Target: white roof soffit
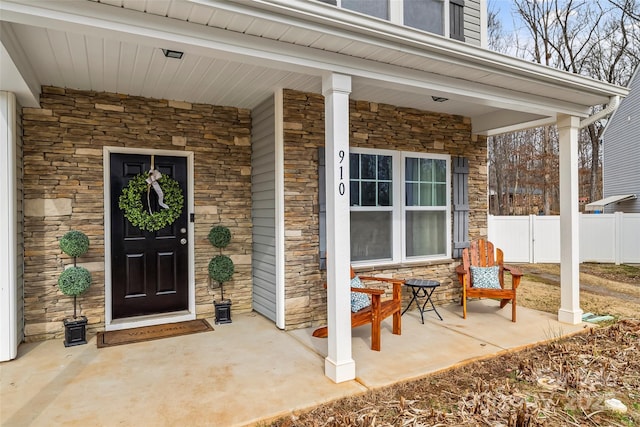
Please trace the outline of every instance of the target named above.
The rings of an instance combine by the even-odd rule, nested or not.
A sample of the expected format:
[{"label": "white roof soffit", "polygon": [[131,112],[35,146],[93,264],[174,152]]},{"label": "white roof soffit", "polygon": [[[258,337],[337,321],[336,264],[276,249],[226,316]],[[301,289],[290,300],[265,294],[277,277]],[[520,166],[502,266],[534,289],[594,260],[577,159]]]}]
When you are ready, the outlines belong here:
[{"label": "white roof soffit", "polygon": [[[610,97],[616,95],[624,96],[627,92],[624,88],[590,78],[499,53],[437,35],[420,32],[391,23],[385,20],[359,14],[319,2],[304,0],[253,0],[249,3],[245,0],[187,0],[190,2],[248,14],[271,20],[278,18],[266,12],[276,12],[278,16],[287,15],[298,20],[298,25],[311,30],[310,21],[317,23],[317,30],[353,40],[364,41],[373,45],[384,46],[397,52],[400,44],[403,52],[420,56],[431,61],[442,61],[451,66],[461,66],[465,68],[476,68],[508,78],[522,78],[528,81],[535,80],[542,84],[556,85],[574,91],[577,96],[591,95],[600,99],[597,103],[607,103]],[[296,25],[295,21],[287,20],[288,25]],[[298,19],[303,14],[305,21]]]},{"label": "white roof soffit", "polygon": [[585,205],[585,211],[603,211],[604,207],[610,204],[622,202],[624,201],[636,199],[638,197],[634,194],[629,194],[625,195],[616,195],[607,197],[593,202]]},{"label": "white roof soffit", "polygon": [[[170,48],[205,57],[213,57],[290,72],[320,77],[328,71],[354,75],[354,88],[370,86],[427,96],[436,92],[452,100],[451,105],[471,104],[484,107],[484,115],[471,116],[475,133],[492,134],[504,129],[531,127],[533,123],[554,122],[557,114],[568,114],[584,117],[588,115],[590,106],[607,103],[612,95],[626,96],[628,89],[510,57],[442,37],[423,33],[312,1],[290,0],[219,1],[215,0],[170,0],[163,2],[129,2],[121,0],[101,0],[119,8],[91,1],[47,1],[3,0],[0,4],[1,20],[73,34],[89,35],[136,45]],[[211,18],[221,11],[226,12],[225,26],[230,16],[254,23],[250,27],[260,28],[282,25],[310,39],[326,37],[333,42],[321,48],[253,34],[249,27],[245,32],[222,29],[223,23]],[[129,8],[167,8],[162,16],[130,9]],[[366,52],[378,51],[377,58],[367,58]],[[357,45],[358,49],[348,50],[350,45]]]}]

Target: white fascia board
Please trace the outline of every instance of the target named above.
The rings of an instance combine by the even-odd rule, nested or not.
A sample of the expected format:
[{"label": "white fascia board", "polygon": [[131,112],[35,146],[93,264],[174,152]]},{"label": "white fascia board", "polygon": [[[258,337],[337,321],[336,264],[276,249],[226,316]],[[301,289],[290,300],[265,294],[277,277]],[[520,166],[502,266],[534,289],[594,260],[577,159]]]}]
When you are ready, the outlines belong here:
[{"label": "white fascia board", "polygon": [[155,47],[167,47],[209,57],[213,52],[223,58],[262,66],[266,65],[278,69],[320,76],[329,71],[375,80],[381,85],[402,85],[430,90],[444,91],[470,101],[503,109],[512,109],[533,114],[547,115],[552,111],[584,117],[588,114],[588,106],[545,98],[535,95],[516,92],[467,80],[432,74],[406,68],[290,44],[186,22],[90,2],[46,2],[24,4],[4,0],[0,5],[3,19],[23,24],[113,38],[116,34],[120,40],[135,43],[141,43]]},{"label": "white fascia board", "polygon": [[0,22],[0,77],[0,90],[11,92],[15,94],[21,106],[26,107],[39,108],[40,86],[31,65],[18,46],[18,44],[15,34],[9,26]]},{"label": "white fascia board", "polygon": [[[245,0],[189,0],[199,4],[213,6],[220,9],[230,10],[247,15],[273,20],[276,13],[282,22],[307,28],[313,28],[309,21],[318,23],[321,32],[364,42],[380,47],[403,51],[430,59],[470,67],[474,64],[478,68],[511,77],[520,76],[529,81],[536,80],[540,82],[573,89],[582,92],[591,92],[596,96],[602,97],[602,103],[606,103],[609,97],[614,95],[627,96],[625,88],[590,78],[485,49],[466,43],[394,24],[388,21],[355,13],[351,11],[320,3],[303,0],[252,0],[249,5]],[[305,21],[296,22],[295,17],[305,16]],[[286,21],[282,21],[282,14],[292,17]],[[271,15],[265,15],[266,11],[271,11]]]}]

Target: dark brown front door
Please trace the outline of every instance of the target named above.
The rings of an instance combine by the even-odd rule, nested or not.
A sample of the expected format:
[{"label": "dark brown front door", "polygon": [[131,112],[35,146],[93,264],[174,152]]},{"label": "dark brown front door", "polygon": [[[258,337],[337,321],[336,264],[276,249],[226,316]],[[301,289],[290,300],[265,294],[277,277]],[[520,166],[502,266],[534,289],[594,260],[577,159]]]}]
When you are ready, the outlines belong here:
[{"label": "dark brown front door", "polygon": [[[154,156],[154,167],[164,175],[168,175],[179,183],[185,200],[181,216],[172,224],[155,232],[144,231],[132,225],[125,217],[118,205],[118,201],[123,189],[134,176],[149,171],[151,164],[151,155],[119,154],[111,154],[110,160],[111,210],[112,319],[187,310],[188,306],[188,261],[187,164],[185,157]],[[159,209],[155,192],[151,191],[151,206],[153,212]],[[146,194],[143,203],[147,207]]]}]

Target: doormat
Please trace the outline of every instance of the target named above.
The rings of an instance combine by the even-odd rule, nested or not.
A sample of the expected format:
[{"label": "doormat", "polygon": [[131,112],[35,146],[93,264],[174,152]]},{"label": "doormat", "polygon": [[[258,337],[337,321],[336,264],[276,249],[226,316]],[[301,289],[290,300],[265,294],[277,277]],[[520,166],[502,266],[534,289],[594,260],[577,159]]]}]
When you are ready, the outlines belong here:
[{"label": "doormat", "polygon": [[98,332],[97,337],[97,347],[100,348],[153,340],[190,334],[209,331],[214,331],[213,327],[204,319],[198,319],[196,320],[167,324],[113,331],[102,332]]}]

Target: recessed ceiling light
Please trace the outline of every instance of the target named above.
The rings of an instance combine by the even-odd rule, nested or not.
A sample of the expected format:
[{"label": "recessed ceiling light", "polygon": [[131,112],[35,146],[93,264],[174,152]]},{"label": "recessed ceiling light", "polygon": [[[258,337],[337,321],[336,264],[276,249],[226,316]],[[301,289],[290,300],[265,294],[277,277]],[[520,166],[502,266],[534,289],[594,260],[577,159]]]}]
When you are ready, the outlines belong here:
[{"label": "recessed ceiling light", "polygon": [[432,96],[432,100],[436,102],[444,102],[448,100],[448,98],[436,96]]},{"label": "recessed ceiling light", "polygon": [[180,51],[171,50],[169,49],[162,49],[164,56],[168,58],[181,59],[184,53]]}]

